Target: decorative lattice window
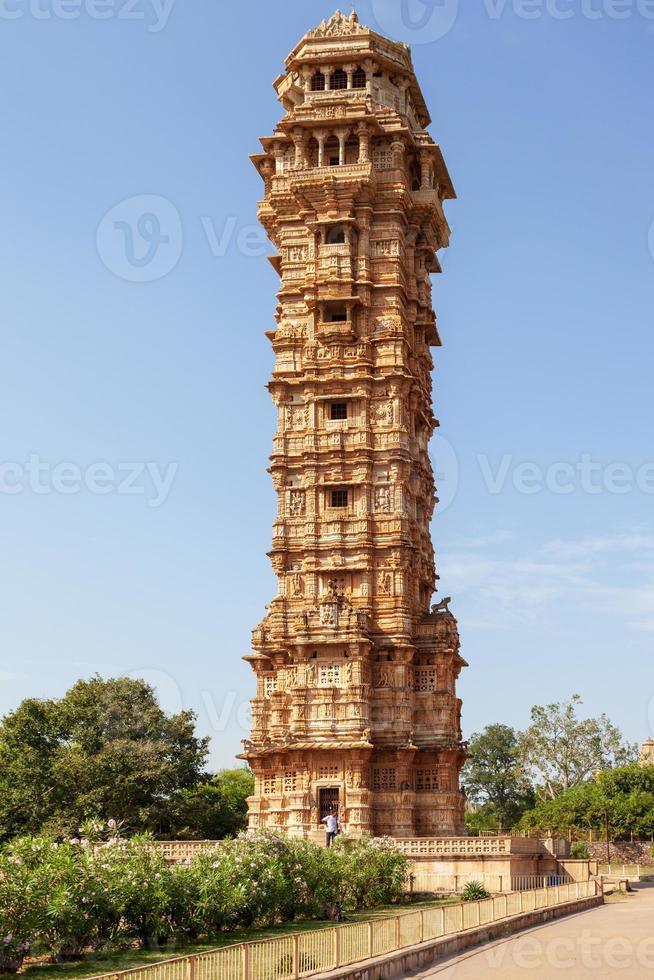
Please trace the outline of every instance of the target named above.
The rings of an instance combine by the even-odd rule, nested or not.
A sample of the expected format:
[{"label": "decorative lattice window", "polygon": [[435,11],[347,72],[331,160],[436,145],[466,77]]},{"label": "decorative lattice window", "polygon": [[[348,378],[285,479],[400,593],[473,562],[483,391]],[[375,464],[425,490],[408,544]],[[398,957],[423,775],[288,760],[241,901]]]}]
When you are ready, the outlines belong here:
[{"label": "decorative lattice window", "polygon": [[269,675],[264,677],[264,696],[269,699],[277,689],[277,678],[273,675]]},{"label": "decorative lattice window", "polygon": [[416,692],[423,693],[435,692],[437,690],[436,669],[433,667],[416,667],[414,673],[414,688]]},{"label": "decorative lattice window", "polygon": [[311,91],[324,91],[326,86],[325,83],[325,75],[318,71],[312,76],[311,83]]},{"label": "decorative lattice window", "polygon": [[331,508],[347,508],[348,504],[348,491],[343,489],[331,490]]},{"label": "decorative lattice window", "polygon": [[439,773],[437,768],[416,769],[416,792],[428,792],[438,790],[439,786]]},{"label": "decorative lattice window", "polygon": [[347,402],[332,402],[330,405],[330,419],[334,421],[347,420],[348,416],[348,406]]},{"label": "decorative lattice window", "polygon": [[274,775],[263,776],[263,795],[273,795],[276,791],[276,776]]},{"label": "decorative lattice window", "polygon": [[336,766],[325,766],[319,767],[317,772],[319,780],[330,779],[337,779],[339,774],[338,767]]},{"label": "decorative lattice window", "polygon": [[373,767],[373,790],[382,791],[391,791],[396,789],[396,769],[393,767]]},{"label": "decorative lattice window", "polygon": [[338,687],[341,683],[341,664],[320,664],[319,669],[319,686],[324,687]]},{"label": "decorative lattice window", "polygon": [[380,148],[373,151],[373,162],[375,169],[385,170],[386,169],[392,169],[394,166],[394,155],[390,148]]},{"label": "decorative lattice window", "polygon": [[283,779],[283,785],[284,793],[291,793],[296,791],[298,787],[298,781],[297,772],[293,771],[285,771]]}]

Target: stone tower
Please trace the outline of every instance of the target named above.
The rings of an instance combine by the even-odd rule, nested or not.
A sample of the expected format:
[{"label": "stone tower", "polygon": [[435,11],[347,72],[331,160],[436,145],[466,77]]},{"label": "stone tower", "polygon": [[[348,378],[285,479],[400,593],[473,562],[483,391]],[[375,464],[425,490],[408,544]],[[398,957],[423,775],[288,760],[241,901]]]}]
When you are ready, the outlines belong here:
[{"label": "stone tower", "polygon": [[460,657],[457,625],[446,600],[431,609],[437,579],[429,526],[437,498],[427,445],[437,423],[432,412],[430,348],[441,344],[432,307],[430,273],[440,272],[436,251],[448,245],[449,232],[442,201],[456,196],[440,150],[426,131],[430,118],[405,44],[392,42],[338,12],[299,41],[275,86],[286,115],[252,160],[266,183],[258,215],[278,253],[270,260],[281,278],[275,329],[268,333],[276,359],[269,388],[279,415],[270,468],[279,503],[270,556],[280,586],[255,634],[250,662],[258,679],[251,740],[245,741],[243,755],[254,771],[257,789],[249,802],[249,826],[281,828],[297,836],[314,836],[325,813],[337,806],[343,827],[352,835],[444,836],[462,833],[464,804],[458,778],[464,760],[456,682],[465,661]]}]

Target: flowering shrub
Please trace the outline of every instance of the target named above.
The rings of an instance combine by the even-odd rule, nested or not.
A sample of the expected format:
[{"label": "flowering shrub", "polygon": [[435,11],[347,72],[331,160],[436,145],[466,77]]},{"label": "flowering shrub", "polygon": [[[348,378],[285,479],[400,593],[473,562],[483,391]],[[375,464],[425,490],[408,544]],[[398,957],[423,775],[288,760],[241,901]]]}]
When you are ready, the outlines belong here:
[{"label": "flowering shrub", "polygon": [[187,865],[167,866],[150,837],[108,838],[101,825],[86,828],[84,837],[60,845],[46,839],[23,838],[0,850],[0,971],[17,970],[32,945],[47,950],[54,959],[78,958],[83,950],[124,943],[161,944],[173,935],[195,938],[238,926],[265,925],[294,919],[332,915],[342,908],[355,909],[390,903],[401,897],[406,876],[406,860],[389,840],[339,838],[330,850],[268,831],[242,833],[236,839],[222,842],[214,851],[202,853]]},{"label": "flowering shrub", "polygon": [[351,842],[346,838],[338,838],[334,850],[340,862],[340,876],[342,883],[342,902],[345,907],[354,909],[369,908],[397,901],[402,897],[407,873],[407,862],[403,855],[397,851],[395,842],[390,838],[362,838]]},{"label": "flowering shrub", "polygon": [[101,882],[104,893],[109,896],[113,927],[107,938],[137,939],[143,944],[163,944],[175,930],[172,915],[171,870],[153,844],[152,838],[145,835],[125,840],[113,839],[95,849],[92,863],[95,876]]},{"label": "flowering shrub", "polygon": [[29,951],[33,937],[38,927],[40,910],[43,905],[42,896],[38,895],[35,884],[32,879],[31,867],[23,858],[18,847],[6,848],[0,855],[0,972],[14,972],[18,970]]}]

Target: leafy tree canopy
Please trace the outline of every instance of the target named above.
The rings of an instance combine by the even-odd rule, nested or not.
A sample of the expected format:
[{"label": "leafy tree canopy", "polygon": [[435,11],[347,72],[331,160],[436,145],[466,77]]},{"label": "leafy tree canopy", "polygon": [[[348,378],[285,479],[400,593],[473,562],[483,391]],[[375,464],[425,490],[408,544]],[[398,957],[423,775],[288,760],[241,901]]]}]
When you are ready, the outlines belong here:
[{"label": "leafy tree canopy", "polygon": [[582,784],[599,771],[613,768],[632,762],[636,756],[636,747],[624,742],[621,734],[604,713],[598,718],[579,719],[578,710],[582,703],[580,696],[575,694],[568,702],[532,707],[531,724],[521,737],[519,751],[524,762],[531,774],[540,796],[547,799],[555,799],[560,793]]},{"label": "leafy tree canopy", "polygon": [[535,801],[533,790],[527,776],[520,752],[520,740],[518,735],[511,727],[501,724],[491,724],[481,733],[472,735],[469,746],[469,758],[463,770],[463,783],[469,800],[480,808],[477,812],[468,815],[467,822],[471,828],[486,829],[493,827],[510,828]]},{"label": "leafy tree canopy", "polygon": [[629,765],[598,773],[595,778],[572,787],[553,799],[541,800],[534,809],[523,816],[521,826],[529,832],[547,831],[564,832],[572,828],[604,831],[607,817],[611,836],[621,838],[632,836],[650,838],[654,835],[654,766],[643,767],[633,763]]},{"label": "leafy tree canopy", "polygon": [[72,835],[85,819],[102,816],[122,821],[127,829],[157,831],[166,820],[171,796],[195,786],[203,778],[209,739],[195,737],[193,712],[185,711],[169,716],[159,706],[153,688],[141,680],[122,678],[105,680],[98,676],[77,682],[61,700],[27,700],[0,722],[0,840],[27,833],[51,833],[57,836]]},{"label": "leafy tree canopy", "polygon": [[217,840],[235,836],[247,826],[247,798],[254,794],[254,778],[249,769],[241,768],[222,771],[195,786],[181,791],[171,803],[170,812],[170,825],[167,829],[168,835],[176,839],[190,839]]}]

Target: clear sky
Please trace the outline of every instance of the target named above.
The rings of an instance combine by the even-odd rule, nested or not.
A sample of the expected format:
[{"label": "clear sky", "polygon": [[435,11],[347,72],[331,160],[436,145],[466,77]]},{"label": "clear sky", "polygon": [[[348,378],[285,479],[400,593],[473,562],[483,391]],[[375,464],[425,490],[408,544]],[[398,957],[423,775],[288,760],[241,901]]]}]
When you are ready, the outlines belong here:
[{"label": "clear sky", "polygon": [[[247,158],[281,115],[271,84],[296,40],[334,9],[318,2],[228,3],[208,0],[0,0],[0,222],[1,313],[0,402],[0,715],[28,696],[60,696],[79,676],[134,674],[155,682],[166,707],[193,707],[201,731],[213,735],[212,764],[229,765],[246,731],[252,672],[240,659],[275,587],[267,559],[275,501],[266,467],[275,422],[267,391],[276,282],[255,216],[262,183]],[[630,739],[639,741],[654,730],[654,583],[652,363],[654,355],[654,139],[652,128],[654,5],[650,0],[361,0],[361,21],[412,44],[417,72],[460,199],[447,205],[453,237],[434,291],[444,349],[437,354],[436,411],[443,425],[434,451],[446,506],[433,523],[443,595],[452,595],[469,669],[461,682],[466,736],[495,720],[525,726],[531,705],[582,693],[588,713],[608,712]]]}]

